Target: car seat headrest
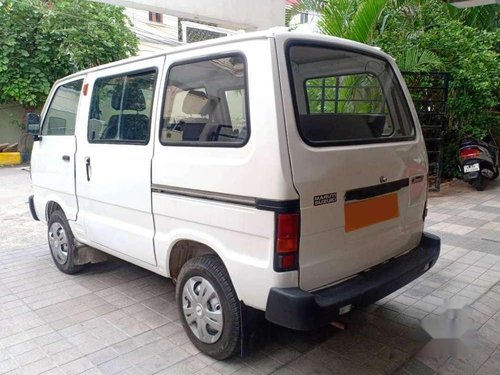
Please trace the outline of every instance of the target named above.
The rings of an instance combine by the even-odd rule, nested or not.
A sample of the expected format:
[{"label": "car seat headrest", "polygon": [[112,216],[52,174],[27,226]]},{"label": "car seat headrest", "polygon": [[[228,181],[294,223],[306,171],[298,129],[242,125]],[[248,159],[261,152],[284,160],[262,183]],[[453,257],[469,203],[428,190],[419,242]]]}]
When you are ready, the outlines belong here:
[{"label": "car seat headrest", "polygon": [[195,90],[190,90],[187,94],[183,102],[182,111],[187,114],[192,115],[196,114],[203,115],[203,109],[206,107],[209,100],[207,96],[204,92]]},{"label": "car seat headrest", "polygon": [[122,87],[118,86],[113,94],[112,99],[112,105],[113,109],[118,110],[125,110],[144,111],[146,108],[146,102],[142,90],[136,85],[128,84],[125,91],[123,100],[123,104],[121,103],[122,97]]}]

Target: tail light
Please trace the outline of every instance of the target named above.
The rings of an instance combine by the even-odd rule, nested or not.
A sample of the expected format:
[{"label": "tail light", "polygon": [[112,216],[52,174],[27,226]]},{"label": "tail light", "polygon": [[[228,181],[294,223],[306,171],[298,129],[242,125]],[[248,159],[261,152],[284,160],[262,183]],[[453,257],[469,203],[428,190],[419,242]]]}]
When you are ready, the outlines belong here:
[{"label": "tail light", "polygon": [[274,271],[281,272],[294,270],[298,269],[299,232],[300,228],[300,215],[297,213],[278,213],[276,221],[276,237],[274,263]]},{"label": "tail light", "polygon": [[468,148],[464,148],[459,151],[459,157],[462,159],[475,158],[479,156],[481,152],[481,150],[475,147],[466,147]]},{"label": "tail light", "polygon": [[88,83],[85,83],[82,88],[82,92],[84,96],[86,96],[88,91]]}]

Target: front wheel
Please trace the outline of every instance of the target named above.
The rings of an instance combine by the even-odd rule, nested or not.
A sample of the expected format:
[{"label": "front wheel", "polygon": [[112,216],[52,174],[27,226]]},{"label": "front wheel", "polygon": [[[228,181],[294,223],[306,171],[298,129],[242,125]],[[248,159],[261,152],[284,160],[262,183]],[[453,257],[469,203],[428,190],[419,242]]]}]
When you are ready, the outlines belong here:
[{"label": "front wheel", "polygon": [[182,268],[177,281],[176,296],[180,317],[185,330],[193,344],[202,352],[218,360],[225,359],[237,353],[241,346],[240,319],[240,306],[238,298],[226,269],[220,259],[214,255],[205,255],[188,260]]},{"label": "front wheel", "polygon": [[78,266],[74,264],[76,252],[75,240],[66,218],[63,212],[58,210],[51,214],[48,224],[48,241],[52,257],[57,267],[63,272],[69,274],[73,274],[79,272],[83,266]]}]

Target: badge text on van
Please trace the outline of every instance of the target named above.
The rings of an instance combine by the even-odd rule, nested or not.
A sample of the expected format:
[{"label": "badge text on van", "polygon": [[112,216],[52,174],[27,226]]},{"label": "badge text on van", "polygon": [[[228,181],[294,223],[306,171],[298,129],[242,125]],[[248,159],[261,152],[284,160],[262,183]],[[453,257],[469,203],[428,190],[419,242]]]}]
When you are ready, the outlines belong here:
[{"label": "badge text on van", "polygon": [[337,202],[337,194],[338,193],[334,192],[333,193],[329,193],[320,195],[314,196],[314,206],[316,206],[328,204]]}]

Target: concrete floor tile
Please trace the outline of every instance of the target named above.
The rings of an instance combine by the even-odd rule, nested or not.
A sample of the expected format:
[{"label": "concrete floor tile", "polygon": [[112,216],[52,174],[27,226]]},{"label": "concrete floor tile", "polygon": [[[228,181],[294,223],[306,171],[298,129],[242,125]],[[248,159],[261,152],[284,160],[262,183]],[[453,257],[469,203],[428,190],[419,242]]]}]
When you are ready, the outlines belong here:
[{"label": "concrete floor tile", "polygon": [[29,364],[48,357],[46,353],[37,347],[36,349],[30,351],[14,357],[16,361],[20,367],[23,367]]},{"label": "concrete floor tile", "polygon": [[493,359],[489,359],[483,364],[477,372],[476,374],[479,375],[498,375],[500,367],[500,362]]},{"label": "concrete floor tile", "polygon": [[101,372],[107,375],[112,375],[117,374],[123,372],[129,368],[131,368],[133,365],[132,361],[125,356],[120,356],[97,366]]},{"label": "concrete floor tile", "polygon": [[23,371],[24,371],[26,375],[38,375],[48,371],[55,368],[56,366],[55,362],[51,359],[49,358],[45,358],[29,364],[25,366],[23,366]]},{"label": "concrete floor tile", "polygon": [[191,375],[208,366],[204,362],[195,357],[191,357],[179,362],[172,366],[160,371],[157,375]]},{"label": "concrete floor tile", "polygon": [[134,337],[135,340],[142,345],[146,345],[159,340],[164,336],[162,336],[154,330],[150,330],[139,334]]},{"label": "concrete floor tile", "polygon": [[412,306],[409,307],[401,313],[410,317],[415,318],[419,320],[423,319],[424,317],[428,315],[429,312],[428,312]]},{"label": "concrete floor tile", "polygon": [[85,358],[81,358],[65,364],[60,367],[60,368],[65,374],[70,375],[75,375],[80,374],[90,369],[94,368],[93,364],[89,359]]},{"label": "concrete floor tile", "polygon": [[110,347],[106,347],[106,348],[96,351],[88,355],[87,356],[88,359],[96,366],[109,361],[119,356],[119,353],[114,350],[114,349]]},{"label": "concrete floor tile", "polygon": [[[94,367],[87,370],[80,374],[81,375],[103,375],[103,372],[102,372],[97,368]],[[141,373],[135,373],[138,375]]]},{"label": "concrete floor tile", "polygon": [[140,347],[141,345],[140,343],[135,340],[135,339],[131,338],[117,343],[113,345],[112,346],[112,350],[113,349],[121,355],[125,354],[134,350]]},{"label": "concrete floor tile", "polygon": [[50,357],[54,362],[56,365],[61,366],[65,364],[80,358],[84,355],[80,347],[78,349],[74,347],[71,348],[64,351],[65,352],[55,354]]},{"label": "concrete floor tile", "polygon": [[434,370],[427,366],[423,363],[416,359],[411,359],[411,360],[405,363],[403,368],[411,375],[432,375],[436,372]]},{"label": "concrete floor tile", "polygon": [[210,368],[212,368],[216,371],[222,375],[228,375],[232,374],[241,369],[244,365],[241,359],[236,357],[229,359],[225,361],[218,361],[211,365],[210,364]]},{"label": "concrete floor tile", "polygon": [[14,359],[10,358],[7,359],[1,360],[0,361],[0,374],[6,374],[9,372],[14,371],[19,368],[18,365],[18,364]]},{"label": "concrete floor tile", "polygon": [[[4,358],[9,358],[12,356],[18,356],[36,349],[38,349],[38,345],[33,341],[29,341],[27,342],[23,342],[19,344],[11,346],[6,348],[2,351],[0,351],[0,353],[4,353]],[[2,357],[3,356],[0,356],[0,361]]]},{"label": "concrete floor tile", "polygon": [[151,374],[155,374],[171,365],[169,362],[156,355],[156,356],[151,357],[140,363],[135,365],[133,369],[136,370],[136,374],[143,374],[147,375]]}]

